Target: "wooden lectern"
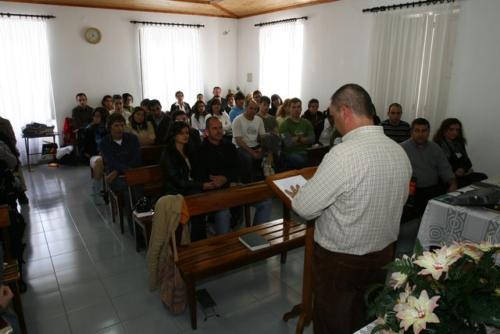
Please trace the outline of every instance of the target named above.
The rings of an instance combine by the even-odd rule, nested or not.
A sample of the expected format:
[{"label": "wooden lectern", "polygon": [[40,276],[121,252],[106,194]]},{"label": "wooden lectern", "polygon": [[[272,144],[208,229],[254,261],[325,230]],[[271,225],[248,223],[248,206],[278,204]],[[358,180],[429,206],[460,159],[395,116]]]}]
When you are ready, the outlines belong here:
[{"label": "wooden lectern", "polygon": [[[302,334],[305,326],[308,326],[312,320],[312,262],[314,246],[314,221],[308,221],[307,224],[305,239],[304,264],[303,276],[302,297],[301,304],[295,305],[292,310],[288,312],[283,316],[283,320],[286,321],[297,316],[299,317],[296,329],[296,334]],[[291,200],[273,181],[290,177],[301,175],[307,180],[311,178],[316,171],[317,167],[312,167],[299,170],[294,170],[269,176],[266,178],[266,182],[272,190],[282,202],[285,208],[284,212],[288,212],[289,213],[283,216],[286,221],[291,219],[289,212],[292,210]]]}]

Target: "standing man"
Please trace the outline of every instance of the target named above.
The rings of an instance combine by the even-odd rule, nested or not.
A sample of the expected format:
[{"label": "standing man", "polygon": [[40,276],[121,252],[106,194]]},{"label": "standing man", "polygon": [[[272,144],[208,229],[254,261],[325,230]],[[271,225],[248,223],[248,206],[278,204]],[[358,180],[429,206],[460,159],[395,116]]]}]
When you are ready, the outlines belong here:
[{"label": "standing man", "polygon": [[398,103],[393,103],[389,106],[388,113],[388,119],[384,120],[381,124],[384,129],[384,133],[390,138],[397,142],[397,143],[401,143],[406,140],[410,137],[410,125],[406,122],[401,120],[402,114],[402,106]]},{"label": "standing man", "polygon": [[215,99],[218,99],[221,103],[221,110],[226,110],[227,108],[227,101],[225,98],[221,97],[222,90],[219,86],[215,86],[213,89],[213,98],[208,101],[207,104],[207,113],[211,114],[212,113],[211,108],[212,101]]},{"label": "standing man", "polygon": [[313,263],[314,305],[314,334],[350,334],[367,324],[364,295],[369,286],[376,283],[384,283],[386,275],[383,267],[393,259],[394,243],[397,239],[403,206],[408,196],[409,184],[412,171],[410,163],[403,149],[385,135],[381,127],[373,125],[373,113],[371,98],[363,88],[355,84],[346,84],[333,94],[329,110],[334,119],[336,128],[343,135],[342,143],[333,147],[327,154],[313,177],[302,188],[292,187],[288,193],[293,196],[292,207],[302,217],[309,220],[316,219],[315,244]]}]

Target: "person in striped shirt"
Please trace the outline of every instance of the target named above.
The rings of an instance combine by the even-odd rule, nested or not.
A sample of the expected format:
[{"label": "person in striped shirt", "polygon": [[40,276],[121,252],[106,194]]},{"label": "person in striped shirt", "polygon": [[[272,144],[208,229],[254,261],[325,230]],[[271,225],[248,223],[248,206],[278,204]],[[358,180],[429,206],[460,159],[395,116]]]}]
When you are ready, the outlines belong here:
[{"label": "person in striped shirt", "polygon": [[384,120],[381,124],[384,128],[384,132],[388,137],[392,139],[398,143],[400,143],[410,138],[410,126],[406,121],[401,120],[402,114],[402,106],[398,103],[393,103],[389,106],[388,113],[388,119]]}]

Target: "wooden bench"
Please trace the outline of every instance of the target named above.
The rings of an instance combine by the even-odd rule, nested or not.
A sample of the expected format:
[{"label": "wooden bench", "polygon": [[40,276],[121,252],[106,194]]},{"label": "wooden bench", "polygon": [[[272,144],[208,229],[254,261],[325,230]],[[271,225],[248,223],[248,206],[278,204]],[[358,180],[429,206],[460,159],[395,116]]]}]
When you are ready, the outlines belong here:
[{"label": "wooden bench", "polygon": [[[242,228],[240,230],[182,246],[178,246],[178,260],[176,264],[187,286],[188,301],[190,312],[192,329],[197,329],[196,302],[195,294],[197,282],[210,276],[215,275],[280,254],[282,263],[286,262],[286,252],[304,245],[306,226],[290,221],[290,211],[284,207],[284,218],[276,220],[260,225]],[[258,202],[274,196],[272,192],[264,181],[251,184],[239,186],[212,192],[184,197],[191,216],[206,214],[228,208]],[[251,232],[259,233],[270,242],[271,246],[257,251],[250,251],[238,240],[239,236]]]},{"label": "wooden bench", "polygon": [[[137,187],[142,187],[140,193],[148,198],[152,198],[160,196],[164,193],[164,187],[163,174],[162,174],[160,165],[151,165],[153,166],[148,166],[131,169],[125,171],[125,177],[129,190],[129,195],[131,203],[135,204],[138,199]],[[149,243],[149,239],[151,232],[152,217],[150,216],[139,218],[133,215],[135,239],[136,239],[136,251],[139,251],[143,240],[147,249]]]},{"label": "wooden bench", "polygon": [[160,159],[163,151],[165,147],[165,145],[148,145],[144,146],[141,146],[140,151],[143,166],[155,165],[160,163]]},{"label": "wooden bench", "polygon": [[[138,187],[143,187],[143,195],[149,198],[156,198],[164,194],[163,184],[164,185],[163,175],[159,165],[154,165],[131,169],[126,171],[124,176],[129,188],[129,195],[132,203],[136,202],[138,198],[135,189]],[[134,226],[136,242],[136,252],[140,251],[143,242],[147,250],[151,233],[152,216],[148,216],[140,218],[133,215]],[[247,227],[251,225],[250,210],[250,206],[244,205],[244,215],[245,223]],[[218,206],[214,206],[212,210],[218,211],[217,207],[224,208],[228,208],[222,200]],[[193,201],[199,201],[195,198],[205,198],[200,196],[206,195],[206,193],[193,196]],[[266,187],[265,198],[270,197],[270,193]],[[211,196],[217,196],[217,192],[210,192]],[[232,187],[233,191],[237,192],[237,187]],[[198,202],[192,202],[196,205],[201,204]],[[252,196],[259,195],[252,192]],[[253,189],[258,192],[259,189]],[[255,198],[254,202],[259,200]]]},{"label": "wooden bench", "polygon": [[[119,220],[121,232],[123,235],[124,231],[123,199],[122,196],[123,195],[113,192],[104,180],[106,175],[103,175],[103,181],[105,190],[104,197],[105,202],[110,204],[112,217],[112,221],[115,222],[117,215]],[[160,161],[161,155],[166,145],[147,145],[141,147],[140,151],[142,166],[158,165]],[[135,201],[130,201],[131,205],[135,205]]]},{"label": "wooden bench", "polygon": [[12,300],[14,310],[16,313],[19,323],[21,331],[24,334],[28,333],[27,332],[19,286],[21,278],[20,272],[17,260],[12,256],[10,251],[11,247],[9,226],[10,226],[9,206],[3,205],[0,208],[0,231],[1,231],[4,243],[4,258],[2,259],[2,263],[8,263],[4,268],[2,282],[10,287],[14,296]]}]

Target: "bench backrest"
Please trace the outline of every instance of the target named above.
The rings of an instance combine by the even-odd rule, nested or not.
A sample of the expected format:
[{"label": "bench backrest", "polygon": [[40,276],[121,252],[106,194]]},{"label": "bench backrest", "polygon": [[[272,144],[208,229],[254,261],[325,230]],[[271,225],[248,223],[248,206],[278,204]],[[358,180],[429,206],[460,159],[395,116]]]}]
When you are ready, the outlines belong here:
[{"label": "bench backrest", "polygon": [[128,186],[131,187],[139,185],[158,184],[163,184],[163,176],[160,165],[152,165],[148,166],[141,167],[125,170],[124,174]]},{"label": "bench backrest", "polygon": [[193,216],[204,214],[224,209],[262,201],[273,196],[272,192],[265,182],[261,181],[244,185],[241,185],[206,193],[202,193],[194,195],[186,196],[185,199],[190,215]]},{"label": "bench backrest", "polygon": [[140,151],[143,166],[146,166],[158,164],[160,161],[161,155],[165,147],[165,145],[148,145],[140,147]]}]

